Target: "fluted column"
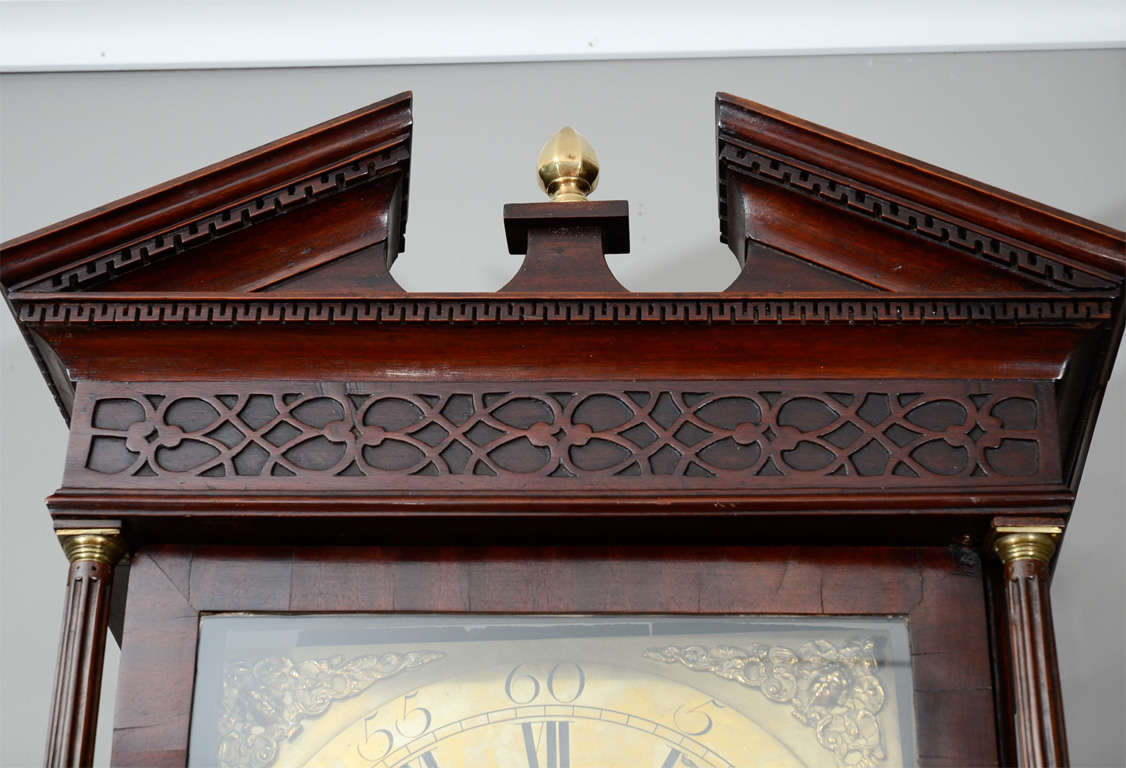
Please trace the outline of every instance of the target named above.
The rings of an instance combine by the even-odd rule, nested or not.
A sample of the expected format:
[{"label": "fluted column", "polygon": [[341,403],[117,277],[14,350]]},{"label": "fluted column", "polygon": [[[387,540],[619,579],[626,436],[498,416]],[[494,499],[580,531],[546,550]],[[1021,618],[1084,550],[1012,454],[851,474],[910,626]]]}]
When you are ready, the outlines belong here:
[{"label": "fluted column", "polygon": [[50,721],[45,761],[47,768],[67,768],[92,765],[106,636],[108,625],[113,569],[124,553],[124,546],[117,529],[61,529],[56,531],[70,564],[59,651],[55,689]]},{"label": "fluted column", "polygon": [[1067,747],[1049,590],[1049,568],[1062,528],[1057,526],[1002,526],[997,528],[994,549],[1002,564],[1006,621],[1005,657],[1017,764],[1021,766],[1064,766],[1068,764]]}]

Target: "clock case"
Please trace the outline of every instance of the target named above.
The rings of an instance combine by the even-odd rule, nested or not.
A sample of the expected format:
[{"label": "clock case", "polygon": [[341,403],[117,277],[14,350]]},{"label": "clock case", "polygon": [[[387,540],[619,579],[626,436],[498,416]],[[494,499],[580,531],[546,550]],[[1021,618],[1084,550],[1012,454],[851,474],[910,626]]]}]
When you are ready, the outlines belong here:
[{"label": "clock case", "polygon": [[112,762],[119,765],[185,765],[199,618],[205,612],[424,612],[901,615],[910,621],[919,765],[1065,764],[1066,745],[1048,597],[1049,557],[999,562],[992,542],[1015,529],[1058,542],[1068,520],[1098,408],[1122,332],[1123,234],[736,97],[716,96],[720,236],[744,268],[730,288],[716,293],[634,293],[620,286],[603,254],[629,251],[626,202],[510,204],[503,213],[510,252],[527,254],[521,272],[499,293],[406,294],[388,272],[404,245],[411,142],[410,94],[402,94],[2,245],[0,284],[71,430],[63,485],[47,502],[62,539],[93,530],[123,543],[131,555],[114,570],[73,557],[47,764],[89,764],[106,624],[122,645]]}]

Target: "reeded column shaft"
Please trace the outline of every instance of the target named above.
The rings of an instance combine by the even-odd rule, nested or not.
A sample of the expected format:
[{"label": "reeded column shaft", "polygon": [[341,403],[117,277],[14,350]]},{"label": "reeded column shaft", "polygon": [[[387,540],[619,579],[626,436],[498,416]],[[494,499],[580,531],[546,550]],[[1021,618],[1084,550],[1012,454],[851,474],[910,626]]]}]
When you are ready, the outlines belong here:
[{"label": "reeded column shaft", "polygon": [[49,768],[68,768],[92,765],[93,759],[106,636],[108,625],[113,569],[124,551],[116,530],[59,530],[58,534],[70,561],[57,668],[57,674],[44,764]]},{"label": "reeded column shaft", "polygon": [[1017,762],[1018,766],[1064,766],[1068,764],[1067,747],[1049,590],[1049,564],[1055,549],[1055,534],[1034,530],[1030,532],[1004,533],[996,540],[995,549],[1003,564],[1005,611],[1007,622],[1007,661]]}]

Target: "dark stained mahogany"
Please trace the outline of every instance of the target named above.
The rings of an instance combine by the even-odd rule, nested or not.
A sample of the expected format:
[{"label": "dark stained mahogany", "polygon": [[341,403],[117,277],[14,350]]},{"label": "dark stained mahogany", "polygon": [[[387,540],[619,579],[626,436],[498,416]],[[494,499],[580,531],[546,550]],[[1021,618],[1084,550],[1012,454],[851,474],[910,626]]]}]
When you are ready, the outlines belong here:
[{"label": "dark stained mahogany", "polygon": [[260,611],[580,613],[783,614],[812,616],[866,614],[905,616],[910,624],[920,766],[996,765],[996,745],[992,722],[993,699],[980,562],[975,552],[957,548],[755,548],[729,545],[709,548],[661,547],[288,547],[160,546],[141,550],[134,559],[119,686],[112,762],[116,766],[181,766],[185,764],[200,612]]},{"label": "dark stained mahogany", "polygon": [[1036,560],[1025,559],[1006,565],[1003,573],[1008,630],[1005,645],[1006,655],[1013,670],[1011,677],[1011,711],[1016,713],[1014,733],[1016,764],[1023,765],[1058,766],[1068,765],[1068,753],[1049,591],[1050,576],[1048,566]]},{"label": "dark stained mahogany", "polygon": [[89,765],[93,760],[105,642],[112,582],[112,567],[105,563],[79,561],[70,565],[53,703],[48,730],[49,736],[44,765],[51,766]]},{"label": "dark stained mahogany", "polygon": [[69,766],[88,766],[93,764],[106,636],[111,608],[111,593],[114,580],[113,567],[107,563],[88,560],[76,560],[69,567],[54,691],[44,763],[49,768],[63,768]]},{"label": "dark stained mahogany", "polygon": [[[849,321],[847,313],[827,323],[819,317],[801,322],[801,302],[784,302],[796,319],[782,323],[770,303],[749,302],[747,324],[731,321],[741,302],[717,303],[716,310],[728,310],[728,320],[637,322],[635,308],[623,309],[619,321],[527,318],[525,309],[566,307],[567,299],[507,300],[492,312],[509,311],[511,320],[450,321],[453,311],[471,315],[481,299],[450,304],[419,297],[375,305],[320,301],[254,301],[227,311],[225,323],[204,309],[193,322],[194,305],[158,301],[151,314],[143,307],[129,319],[113,319],[121,300],[96,305],[79,320],[59,322],[44,312],[25,326],[60,352],[73,376],[88,380],[238,380],[242,377],[271,380],[401,380],[406,372],[415,380],[514,381],[533,373],[546,380],[614,380],[626,365],[633,375],[621,378],[692,380],[925,378],[1053,380],[1068,373],[1066,365],[1092,321],[997,322],[993,320],[945,322]],[[615,308],[609,301],[583,300],[571,317],[594,314],[590,303]],[[685,319],[696,301],[688,297],[669,310]],[[185,367],[183,349],[207,351]],[[412,308],[420,313],[417,321],[405,314]],[[106,306],[104,320],[93,313]],[[551,343],[563,334],[567,344]],[[361,311],[374,319],[355,319]],[[334,305],[344,310],[333,318]]]},{"label": "dark stained mahogany", "polygon": [[[42,290],[55,283],[55,275],[68,275],[61,283],[65,287],[110,279],[136,258],[144,263],[156,254],[171,256],[196,241],[208,239],[272,217],[277,212],[355,182],[373,172],[366,167],[350,167],[365,158],[375,158],[376,170],[394,169],[403,174],[408,173],[411,132],[411,93],[405,92],[138,193],[4,243],[3,285],[9,290]],[[136,242],[144,244],[147,237],[154,240],[148,254],[115,252]],[[406,196],[402,197],[393,228],[401,234],[405,226]],[[166,233],[168,242],[157,245],[154,237]],[[80,266],[87,274],[68,279]],[[111,268],[105,257],[117,257]],[[321,180],[326,173],[337,176]]]},{"label": "dark stained mahogany", "polygon": [[[382,290],[400,290],[387,271],[404,244],[412,121],[411,95],[408,91],[64,221],[0,244],[0,290],[10,305],[13,293],[82,292],[96,286],[115,290],[114,285],[195,291],[210,287],[228,291],[268,290],[278,284],[300,292],[302,278],[312,277],[311,286],[320,288],[324,271],[363,252],[362,265],[351,264],[338,274],[349,281],[336,292],[346,295],[363,285]],[[75,382],[51,345],[43,342],[25,324],[20,328],[64,415],[68,417]],[[303,248],[294,248],[299,239],[307,239]]]},{"label": "dark stained mahogany", "polygon": [[[1057,766],[1068,765],[1068,750],[1050,596],[1051,567],[1039,559],[1027,558],[994,564],[987,576],[987,601],[993,617],[991,633],[994,657],[994,684],[998,692],[998,722],[1007,719],[1012,725],[999,730],[999,750],[1003,764]],[[1059,531],[1066,526],[1062,519],[1051,515],[999,518],[992,522],[996,526],[1048,526]]]},{"label": "dark stained mahogany", "polygon": [[[511,254],[528,254],[528,235],[535,230],[595,227],[600,231],[603,252],[607,254],[629,253],[630,247],[628,201],[584,201],[562,205],[555,203],[537,203],[505,204],[503,212],[507,245]],[[571,285],[561,290],[579,290]]]},{"label": "dark stained mahogany", "polygon": [[[391,174],[376,182],[351,186],[333,195],[323,195],[293,209],[266,226],[245,227],[218,238],[205,249],[199,249],[194,258],[170,260],[158,269],[141,269],[127,272],[107,283],[104,289],[123,292],[214,290],[236,292],[303,289],[302,278],[322,271],[344,257],[367,252],[368,272],[379,275],[396,287],[388,272],[391,260],[385,255],[389,221],[399,208],[391,203],[401,187],[398,174]],[[364,286],[362,272],[348,277],[355,280],[353,291]]]},{"label": "dark stained mahogany", "polygon": [[629,253],[628,203],[624,201],[589,201],[564,204],[551,203],[509,204],[504,207],[504,220],[509,253],[527,255],[518,273],[501,289],[504,293],[515,291],[568,291],[627,292],[610,270],[605,260],[605,254]]},{"label": "dark stained mahogany", "polygon": [[[1067,760],[1044,571],[980,565],[995,521],[1050,518],[1066,524],[1123,324],[1124,234],[733,96],[716,97],[720,234],[744,268],[730,289],[714,293],[630,293],[608,271],[604,254],[629,251],[626,202],[510,204],[503,214],[510,251],[528,256],[511,284],[492,294],[406,294],[387,271],[403,246],[410,157],[410,95],[406,93],[0,246],[0,285],[71,426],[63,487],[48,501],[53,516],[93,523],[117,519],[137,555],[130,570],[113,764],[184,765],[200,611],[439,611],[892,614],[910,618],[920,765],[1062,764]],[[79,720],[58,725],[52,738],[72,741]],[[64,662],[63,678],[83,671]]]},{"label": "dark stained mahogany", "polygon": [[597,481],[610,491],[708,489],[714,491],[785,489],[907,488],[921,484],[954,487],[1060,483],[1059,460],[1046,436],[1056,432],[1050,389],[1028,383],[900,381],[886,379],[872,382],[809,381],[675,382],[541,382],[519,385],[430,382],[395,383],[257,382],[240,386],[155,382],[130,387],[80,384],[65,486],[160,489],[174,479],[181,490],[302,490],[312,478],[326,494],[344,491],[457,490],[544,492],[586,488]]},{"label": "dark stained mahogany", "polygon": [[[941,242],[953,250],[976,252],[982,259],[1009,272],[1073,289],[1083,284],[1110,288],[1123,282],[1123,232],[1019,196],[739,97],[720,92],[716,97],[721,238],[738,253],[749,223],[730,214],[727,186],[727,168],[744,168],[754,175],[800,192],[830,208],[851,210],[871,223],[887,224],[918,233],[923,241]],[[994,238],[998,241],[997,255],[992,255]],[[979,252],[974,241],[985,238]]]}]

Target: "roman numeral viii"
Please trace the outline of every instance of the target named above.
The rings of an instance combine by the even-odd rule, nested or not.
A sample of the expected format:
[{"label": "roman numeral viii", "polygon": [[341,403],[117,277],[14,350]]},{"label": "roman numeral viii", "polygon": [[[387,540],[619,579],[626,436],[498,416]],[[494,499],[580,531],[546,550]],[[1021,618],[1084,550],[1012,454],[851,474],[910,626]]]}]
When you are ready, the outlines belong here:
[{"label": "roman numeral viii", "polygon": [[412,759],[407,762],[402,764],[399,768],[440,768],[440,767],[432,752],[424,752],[417,760]]},{"label": "roman numeral viii", "polygon": [[[536,724],[528,723],[521,723],[528,762],[528,768],[571,768],[570,753],[570,723],[563,721],[550,721]],[[546,756],[546,765],[541,764],[539,757],[539,745],[544,744]]]},{"label": "roman numeral viii", "polygon": [[670,753],[660,768],[675,768],[678,766],[684,766],[687,768],[698,768],[697,763],[683,755],[681,751],[674,748],[670,750]]}]

